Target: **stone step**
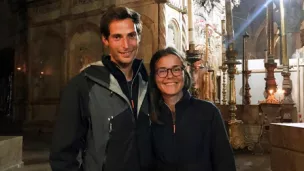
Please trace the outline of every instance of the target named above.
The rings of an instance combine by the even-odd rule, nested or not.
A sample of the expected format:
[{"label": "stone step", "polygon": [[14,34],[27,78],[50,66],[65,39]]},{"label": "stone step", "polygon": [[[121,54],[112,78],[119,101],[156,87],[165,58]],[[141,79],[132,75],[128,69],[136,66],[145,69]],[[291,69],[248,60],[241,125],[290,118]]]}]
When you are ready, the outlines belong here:
[{"label": "stone step", "polygon": [[22,136],[0,136],[0,171],[14,171],[23,165],[22,156],[22,148],[23,140]]},{"label": "stone step", "polygon": [[23,159],[24,165],[29,165],[36,164],[45,163],[49,162],[49,151],[24,151],[23,155]]},{"label": "stone step", "polygon": [[25,165],[21,168],[15,171],[51,171],[51,169],[49,163],[38,163],[40,164],[35,164]]}]

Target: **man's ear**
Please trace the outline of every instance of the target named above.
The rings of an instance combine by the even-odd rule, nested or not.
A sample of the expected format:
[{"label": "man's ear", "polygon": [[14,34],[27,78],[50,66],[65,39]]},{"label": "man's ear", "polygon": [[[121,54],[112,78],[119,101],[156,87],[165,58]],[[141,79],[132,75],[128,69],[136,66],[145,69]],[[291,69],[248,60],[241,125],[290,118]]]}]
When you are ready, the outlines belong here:
[{"label": "man's ear", "polygon": [[106,47],[107,46],[108,46],[109,43],[107,39],[103,36],[102,37],[102,41]]}]

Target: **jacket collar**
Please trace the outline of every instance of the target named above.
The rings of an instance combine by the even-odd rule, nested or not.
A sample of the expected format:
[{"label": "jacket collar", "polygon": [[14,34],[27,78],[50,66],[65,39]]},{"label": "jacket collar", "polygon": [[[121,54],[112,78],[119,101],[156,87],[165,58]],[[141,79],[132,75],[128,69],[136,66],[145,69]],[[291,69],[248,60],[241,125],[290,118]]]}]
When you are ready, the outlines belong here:
[{"label": "jacket collar", "polygon": [[[188,90],[184,90],[183,88],[182,92],[183,90],[183,95],[181,99],[176,103],[175,108],[178,109],[186,109],[186,107],[190,104],[191,100],[190,100],[192,96]],[[167,106],[164,101],[165,100],[161,99],[161,103],[163,107],[164,105]]]},{"label": "jacket collar", "polygon": [[[121,70],[120,70],[118,65],[112,61],[111,62],[110,57],[108,54],[107,56],[103,56],[101,60],[104,65],[110,72],[112,74],[117,78],[118,78],[118,81],[121,81],[121,79],[125,79],[125,77]],[[143,61],[144,60],[135,58],[132,64],[133,75],[133,79],[139,74],[141,74],[143,79],[143,80],[148,81],[148,75],[146,70],[144,66],[143,68]]]},{"label": "jacket collar", "polygon": [[[110,75],[115,76],[118,82],[119,81],[123,81],[121,80],[126,78],[125,77],[116,64],[110,60],[110,56],[108,55],[106,56],[102,56],[101,60],[90,64],[85,67],[82,71],[83,72],[84,72],[86,76],[91,76],[89,77],[94,79],[93,80],[107,87],[109,87],[110,81]],[[149,81],[148,80],[148,75],[146,70],[144,66],[143,65],[143,60],[139,59],[134,59],[132,66],[133,71],[133,75],[134,79],[137,75],[141,75],[141,79],[145,82]]]},{"label": "jacket collar", "polygon": [[[130,102],[126,95],[125,95],[120,87],[118,80],[119,81],[123,81],[118,79],[125,79],[124,75],[123,74],[111,60],[110,62],[109,56],[103,56],[101,61],[100,61],[90,64],[87,68],[82,71],[86,77],[102,86],[119,95],[120,96],[131,106]],[[139,114],[139,111],[143,102],[145,96],[147,92],[148,81],[148,76],[144,66],[143,65],[143,61],[139,59],[134,59],[133,65],[132,67],[135,72],[134,77],[134,79],[137,75],[139,78],[139,86],[138,99],[137,114]],[[121,74],[124,76],[118,75],[118,77],[113,75],[116,74]]]}]

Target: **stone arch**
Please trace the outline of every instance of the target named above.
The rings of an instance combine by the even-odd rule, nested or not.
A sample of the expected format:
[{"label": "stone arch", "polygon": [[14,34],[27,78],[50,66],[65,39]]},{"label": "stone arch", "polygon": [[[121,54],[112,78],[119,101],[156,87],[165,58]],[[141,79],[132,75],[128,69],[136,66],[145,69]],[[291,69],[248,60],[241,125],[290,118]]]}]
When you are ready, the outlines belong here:
[{"label": "stone arch", "polygon": [[158,47],[156,43],[157,43],[155,36],[157,32],[156,30],[153,30],[154,26],[154,21],[145,15],[141,14],[141,19],[143,23],[143,29],[141,37],[140,45],[138,54],[138,58],[140,58],[144,60],[144,64],[147,69],[149,69],[149,65],[151,57],[152,57],[153,53],[157,51],[157,47]]},{"label": "stone arch", "polygon": [[168,34],[167,32],[167,41],[169,44],[168,43],[169,47],[171,42],[171,46],[173,43],[173,46],[180,50],[181,50],[181,33],[178,21],[174,18],[172,18],[168,23],[167,30]]},{"label": "stone arch", "polygon": [[260,32],[260,33],[257,38],[256,40],[255,47],[255,51],[256,53],[255,58],[260,59],[264,59],[265,57],[265,51],[267,48],[267,38],[266,31],[266,27],[264,27]]},{"label": "stone arch", "polygon": [[69,53],[67,59],[67,70],[68,80],[77,74],[85,67],[90,63],[100,60],[101,55],[102,55],[105,50],[101,41],[101,35],[99,31],[99,27],[96,25],[92,23],[85,23],[78,26],[73,30],[71,32],[69,36],[68,45]]},{"label": "stone arch", "polygon": [[[253,45],[255,46],[256,52],[256,58],[261,58],[261,55],[257,54],[259,53],[258,50],[260,44],[259,42],[260,40],[258,39],[266,39],[266,43],[268,38],[267,35],[268,34],[265,34],[267,27],[267,19],[265,19],[261,25],[259,27],[256,32],[254,37],[254,41]],[[279,58],[280,54],[280,39],[278,27],[279,27],[277,22],[275,22],[273,23],[274,33],[274,56],[275,58]],[[267,42],[265,48],[266,49],[268,48]],[[264,54],[263,56],[265,56]],[[261,36],[262,35],[264,36]]]},{"label": "stone arch", "polygon": [[266,18],[259,27],[255,33],[253,41],[253,45],[256,46],[257,44],[256,45],[259,36],[264,29],[265,27],[266,29],[267,22]]},{"label": "stone arch", "polygon": [[[266,18],[258,28],[254,36],[253,43],[254,49],[256,49],[255,54],[256,52],[256,58],[261,58],[261,52],[259,52],[258,51],[259,47],[257,47],[261,44],[258,42],[262,40],[259,39],[268,39],[266,32],[267,26],[267,20]],[[280,54],[279,51],[280,41],[278,34],[277,36],[278,30],[278,23],[274,22],[273,25],[274,23],[274,52],[275,58],[278,58]],[[267,42],[265,48],[266,50],[267,48]],[[258,54],[259,53],[260,53],[260,55]],[[261,36],[262,35],[264,36]],[[264,57],[264,54],[263,55]]]},{"label": "stone arch", "polygon": [[94,32],[100,36],[101,37],[99,26],[96,25],[96,24],[88,22],[81,24],[77,26],[77,27],[72,30],[71,31],[69,35],[69,41],[70,43],[71,39],[76,33],[81,34],[88,31]]},{"label": "stone arch", "polygon": [[155,36],[156,30],[151,29],[154,28],[154,24],[155,24],[153,20],[149,17],[143,14],[141,14],[141,19],[143,23],[143,25],[145,25],[149,31],[149,33],[150,33],[152,37],[151,42],[152,40],[152,48],[153,52],[157,51],[157,45],[155,40]]},{"label": "stone arch", "polygon": [[42,99],[58,99],[60,95],[62,73],[61,71],[61,67],[64,51],[64,40],[60,33],[50,29],[49,29],[44,32],[37,34],[35,38],[36,41],[33,41],[34,49],[33,57],[31,60],[30,68],[32,77],[31,82],[33,89],[33,100],[38,101]]}]

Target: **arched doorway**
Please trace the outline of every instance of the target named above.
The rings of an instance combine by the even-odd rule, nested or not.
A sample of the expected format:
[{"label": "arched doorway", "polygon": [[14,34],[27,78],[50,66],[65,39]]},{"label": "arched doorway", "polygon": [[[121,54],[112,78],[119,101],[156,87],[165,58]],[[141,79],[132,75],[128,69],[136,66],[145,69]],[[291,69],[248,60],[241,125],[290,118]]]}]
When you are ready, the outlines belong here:
[{"label": "arched doorway", "polygon": [[2,122],[12,121],[13,117],[12,103],[13,101],[12,96],[13,98],[13,81],[14,61],[14,49],[10,48],[6,48],[1,50],[0,51],[0,119],[1,131],[2,131],[7,128],[1,128],[2,126],[7,125],[6,124]]}]

